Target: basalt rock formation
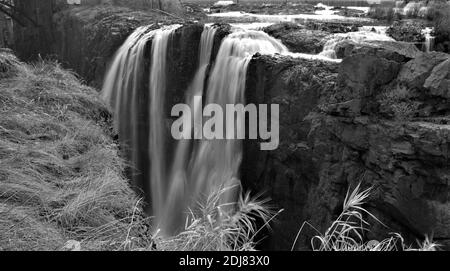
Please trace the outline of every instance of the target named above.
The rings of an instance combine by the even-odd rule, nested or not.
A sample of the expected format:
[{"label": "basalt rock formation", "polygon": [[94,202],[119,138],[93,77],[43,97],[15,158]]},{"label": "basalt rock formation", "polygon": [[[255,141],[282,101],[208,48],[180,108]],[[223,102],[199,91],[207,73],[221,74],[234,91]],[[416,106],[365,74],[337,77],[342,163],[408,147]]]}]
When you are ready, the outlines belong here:
[{"label": "basalt rock formation", "polygon": [[359,30],[357,29],[363,25],[357,23],[331,22],[316,22],[312,21],[305,24],[305,28],[312,30],[319,30],[332,33],[341,33],[354,32]]},{"label": "basalt rock formation", "polygon": [[150,24],[155,24],[155,28],[159,28],[157,18],[150,13],[134,11],[127,8],[109,7],[83,7],[65,10],[54,15],[54,23],[56,27],[54,33],[55,41],[52,49],[53,53],[63,65],[70,68],[76,72],[90,85],[100,88],[103,82],[103,77],[108,66],[109,62],[116,51],[122,44],[125,40],[138,26]]},{"label": "basalt rock formation", "polygon": [[[450,154],[449,55],[442,53],[421,54],[414,46],[396,42],[375,42],[360,44],[344,41],[345,46],[335,46],[339,58],[344,58],[341,64],[314,60],[296,59],[289,57],[255,55],[249,64],[246,85],[246,99],[247,103],[280,104],[280,144],[277,150],[269,152],[259,151],[259,141],[245,141],[243,162],[241,168],[242,181],[245,188],[271,196],[274,207],[285,209],[275,220],[267,247],[274,249],[290,249],[297,232],[304,221],[308,221],[323,232],[339,214],[347,190],[361,182],[364,187],[374,187],[367,206],[388,228],[384,227],[372,220],[367,239],[383,239],[389,232],[400,231],[410,243],[431,234],[438,243],[447,244],[450,237],[450,206],[449,202]],[[154,24],[154,28],[161,27],[152,16],[123,9],[112,11],[107,8],[87,9],[71,9],[54,20],[59,21],[54,51],[63,63],[77,72],[92,85],[101,86],[105,71],[111,58],[129,34],[140,25]],[[203,25],[186,24],[175,31],[168,48],[168,63],[171,79],[165,109],[184,101],[185,93],[198,65],[198,48]],[[303,29],[288,23],[265,28],[265,32],[283,41],[292,51],[306,53],[320,53],[330,32]],[[212,55],[214,61],[222,39],[231,32],[229,25],[220,25],[215,38]],[[313,231],[305,230],[295,248],[307,248]],[[149,69],[151,41],[146,47],[146,69]],[[148,89],[148,82],[142,82],[142,89]],[[166,21],[160,23],[182,23],[176,20]]]},{"label": "basalt rock formation", "polygon": [[[340,213],[346,192],[360,183],[365,187],[373,187],[370,199],[366,207],[384,223],[386,227],[369,218],[371,231],[364,238],[380,240],[388,236],[389,232],[399,232],[412,244],[428,235],[438,242],[448,246],[450,223],[449,185],[450,169],[450,136],[448,90],[449,54],[410,54],[400,50],[381,48],[366,48],[348,55],[339,66],[335,64],[259,56],[255,56],[250,65],[247,86],[248,100],[280,104],[280,148],[274,152],[262,153],[250,143],[246,145],[246,159],[243,164],[243,177],[247,186],[258,191],[266,191],[277,207],[286,209],[274,224],[272,238],[269,247],[277,249],[289,249],[302,223],[308,221],[323,232]],[[309,245],[309,238],[316,233],[305,228],[296,247],[306,249]]]}]

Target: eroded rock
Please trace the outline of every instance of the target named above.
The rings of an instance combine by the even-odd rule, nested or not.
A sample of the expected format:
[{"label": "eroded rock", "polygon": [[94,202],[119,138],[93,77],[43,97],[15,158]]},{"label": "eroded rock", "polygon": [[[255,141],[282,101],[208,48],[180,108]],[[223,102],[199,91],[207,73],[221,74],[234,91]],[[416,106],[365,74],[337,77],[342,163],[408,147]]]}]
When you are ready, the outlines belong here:
[{"label": "eroded rock", "polygon": [[326,37],[329,36],[329,33],[324,31],[318,30],[313,30],[305,29],[295,24],[291,23],[280,23],[265,28],[264,31],[275,38],[281,40],[283,44],[287,46],[289,50],[293,52],[302,53],[317,54],[321,52],[326,41]]}]

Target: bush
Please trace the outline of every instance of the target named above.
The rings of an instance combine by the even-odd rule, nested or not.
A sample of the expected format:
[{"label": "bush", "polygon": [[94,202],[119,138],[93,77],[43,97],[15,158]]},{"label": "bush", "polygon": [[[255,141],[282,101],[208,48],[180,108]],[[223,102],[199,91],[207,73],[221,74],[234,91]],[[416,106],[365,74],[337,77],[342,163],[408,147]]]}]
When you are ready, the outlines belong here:
[{"label": "bush", "polygon": [[381,107],[381,111],[398,121],[407,121],[413,119],[417,115],[419,108],[421,104],[414,100],[417,94],[403,87],[397,87],[399,88],[388,89],[383,93],[381,95],[379,100]]},{"label": "bush", "polygon": [[424,28],[424,25],[420,23],[411,21],[404,22],[400,21],[395,21],[393,25],[392,25],[387,29],[386,34],[391,37],[398,41],[411,42],[417,43],[425,41],[425,36],[421,33]]}]

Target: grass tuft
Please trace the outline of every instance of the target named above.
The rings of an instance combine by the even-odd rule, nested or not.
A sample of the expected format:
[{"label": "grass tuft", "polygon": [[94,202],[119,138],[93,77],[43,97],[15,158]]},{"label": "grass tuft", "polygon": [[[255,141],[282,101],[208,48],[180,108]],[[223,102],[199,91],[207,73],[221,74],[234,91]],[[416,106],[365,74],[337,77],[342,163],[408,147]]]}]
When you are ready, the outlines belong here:
[{"label": "grass tuft", "polygon": [[[191,211],[187,219],[185,229],[179,234],[173,237],[163,237],[156,235],[154,241],[157,250],[172,251],[178,250],[189,251],[245,251],[254,250],[257,243],[255,238],[260,229],[268,225],[271,220],[280,212],[275,215],[267,205],[267,200],[260,199],[259,196],[252,198],[249,193],[242,195],[236,204],[231,208],[230,204],[223,204],[220,200],[225,193],[234,187],[228,187],[214,192],[210,195],[204,204],[200,204],[198,211]],[[265,222],[263,226],[258,228],[257,223],[258,218]]]},{"label": "grass tuft", "polygon": [[399,251],[406,250],[413,251],[417,250],[424,251],[434,251],[440,246],[427,237],[425,238],[424,242],[418,242],[420,248],[414,248],[406,245],[403,237],[398,233],[391,233],[389,237],[380,241],[376,240],[364,241],[364,232],[368,232],[370,225],[364,217],[366,215],[372,218],[377,222],[385,225],[372,214],[363,207],[370,195],[371,188],[366,189],[361,191],[359,183],[352,192],[347,191],[343,206],[343,210],[339,216],[323,234],[307,222],[303,223],[299,231],[292,247],[293,250],[304,225],[310,225],[318,234],[311,239],[311,246],[314,251]]}]

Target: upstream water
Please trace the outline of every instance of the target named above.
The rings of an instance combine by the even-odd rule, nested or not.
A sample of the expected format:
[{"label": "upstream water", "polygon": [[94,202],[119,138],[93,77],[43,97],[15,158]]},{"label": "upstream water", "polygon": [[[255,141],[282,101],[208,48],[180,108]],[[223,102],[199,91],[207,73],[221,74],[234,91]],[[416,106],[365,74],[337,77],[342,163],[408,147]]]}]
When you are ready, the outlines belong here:
[{"label": "upstream water", "polygon": [[[190,84],[185,91],[185,104],[194,110],[189,127],[183,127],[184,135],[191,135],[195,140],[187,139],[173,140],[170,136],[166,103],[169,81],[178,79],[168,73],[168,50],[174,34],[181,25],[171,25],[151,31],[152,26],[141,27],[131,34],[118,51],[107,73],[101,95],[113,108],[115,120],[115,127],[118,132],[122,147],[128,155],[131,166],[131,177],[136,185],[146,192],[146,200],[151,208],[150,213],[155,216],[154,229],[163,235],[173,235],[183,229],[190,211],[195,212],[200,204],[204,204],[210,195],[222,191],[218,197],[223,211],[232,211],[240,191],[240,176],[239,171],[243,154],[242,140],[229,139],[223,140],[208,138],[198,127],[208,124],[206,120],[200,116],[209,104],[218,104],[224,108],[228,104],[245,104],[245,88],[247,69],[252,56],[256,53],[271,55],[283,55],[292,57],[340,62],[327,52],[315,55],[292,53],[281,42],[262,31],[246,28],[234,27],[233,32],[223,39],[214,61],[211,61],[217,29],[213,26],[206,24],[199,41],[199,53],[197,69]],[[223,125],[226,129],[232,125],[237,134],[245,133],[244,120],[238,113],[233,119],[226,119]],[[348,35],[345,36],[334,35],[325,47],[331,51],[336,43],[342,39],[362,39]],[[150,63],[146,62],[148,58],[147,46],[151,41]],[[202,102],[195,101],[200,97]]]}]

